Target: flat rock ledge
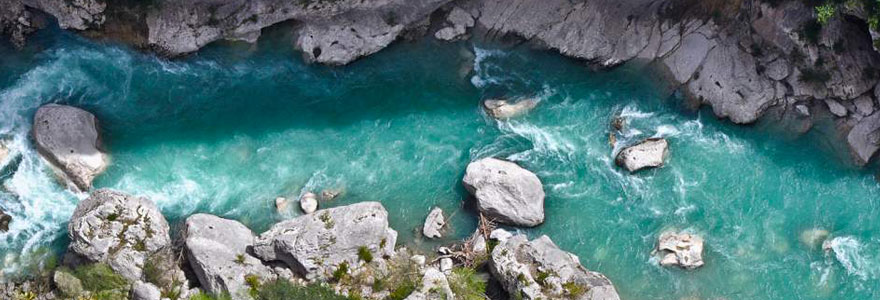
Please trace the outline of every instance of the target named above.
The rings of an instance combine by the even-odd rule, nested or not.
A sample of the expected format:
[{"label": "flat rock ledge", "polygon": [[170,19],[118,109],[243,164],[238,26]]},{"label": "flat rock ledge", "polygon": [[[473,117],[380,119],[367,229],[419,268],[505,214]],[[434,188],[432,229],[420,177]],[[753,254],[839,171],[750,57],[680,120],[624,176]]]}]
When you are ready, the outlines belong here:
[{"label": "flat rock ledge", "polygon": [[374,256],[380,257],[393,254],[398,233],[388,226],[388,213],[380,202],[363,202],[346,206],[319,210],[312,214],[302,216],[275,224],[272,228],[258,237],[253,246],[254,255],[266,262],[281,261],[297,273],[309,280],[330,278],[333,271],[341,264],[356,265],[359,261],[358,251],[364,247]]},{"label": "flat rock ledge", "polygon": [[470,163],[467,167],[463,182],[464,187],[476,198],[478,210],[486,216],[501,223],[518,226],[533,227],[544,222],[544,203],[545,195],[541,181],[535,174],[511,162],[493,158],[484,158]]},{"label": "flat rock ledge", "polygon": [[609,279],[600,273],[589,271],[580,264],[579,258],[571,253],[561,250],[549,237],[545,236],[529,241],[527,236],[521,234],[513,235],[499,233],[500,229],[493,232],[491,236],[502,237],[497,239],[498,245],[492,250],[489,264],[492,275],[498,280],[513,299],[561,299],[620,300],[619,295]]},{"label": "flat rock ledge", "polygon": [[658,246],[655,253],[660,256],[660,265],[665,266],[677,266],[686,269],[696,269],[704,264],[702,257],[703,247],[703,239],[699,236],[688,233],[682,232],[677,233],[668,231],[661,234],[658,241]]},{"label": "flat rock ledge", "polygon": [[50,104],[39,107],[34,117],[33,134],[38,152],[55,167],[59,170],[58,174],[76,189],[82,191],[87,191],[91,188],[93,179],[105,170],[108,163],[107,155],[100,150],[100,137],[98,127],[98,122],[95,116],[84,110],[69,106]]},{"label": "flat rock ledge", "polygon": [[251,299],[247,293],[249,288],[245,280],[245,276],[256,276],[264,282],[272,280],[276,277],[268,266],[264,265],[262,261],[252,255],[249,250],[254,244],[255,236],[252,231],[239,222],[206,214],[195,214],[186,219],[185,226],[185,248],[188,260],[202,287],[206,292],[216,295],[228,294],[234,299]]},{"label": "flat rock ledge", "polygon": [[129,280],[136,281],[141,280],[145,261],[154,254],[170,246],[169,225],[154,203],[146,198],[128,195],[114,190],[102,189],[92,193],[90,197],[78,204],[68,226],[70,240],[69,253],[74,254],[76,260],[85,260],[81,263],[106,263],[116,272]]},{"label": "flat rock ledge", "polygon": [[626,169],[630,172],[635,172],[643,169],[659,167],[663,165],[668,154],[668,143],[665,139],[659,138],[649,138],[635,145],[625,148],[618,153],[615,159],[616,164]]}]

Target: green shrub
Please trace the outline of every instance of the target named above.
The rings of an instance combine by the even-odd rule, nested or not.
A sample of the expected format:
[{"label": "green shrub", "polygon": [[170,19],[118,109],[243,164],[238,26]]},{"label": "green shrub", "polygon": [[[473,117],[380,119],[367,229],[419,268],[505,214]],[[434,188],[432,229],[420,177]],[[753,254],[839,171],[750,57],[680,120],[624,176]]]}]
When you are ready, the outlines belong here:
[{"label": "green shrub", "polygon": [[98,263],[96,264],[85,265],[75,268],[71,273],[81,281],[85,290],[93,292],[116,290],[128,290],[129,282],[123,277],[112,270],[107,264]]},{"label": "green shrub", "polygon": [[823,25],[827,25],[830,20],[835,14],[836,8],[834,4],[829,2],[814,8],[817,14],[817,21]]},{"label": "green shrub", "polygon": [[813,44],[817,44],[819,40],[822,28],[822,24],[815,20],[809,20],[803,24],[800,30],[800,34],[803,39],[808,42]]},{"label": "green shrub", "polygon": [[396,287],[389,295],[386,299],[389,300],[402,300],[406,298],[416,290],[417,286],[416,281],[406,281],[402,284]]},{"label": "green shrub", "polygon": [[469,268],[454,268],[448,278],[449,280],[450,287],[459,300],[481,300],[486,299],[486,282],[481,277],[477,275],[476,270]]},{"label": "green shrub", "polygon": [[800,70],[801,73],[799,74],[798,79],[799,81],[807,83],[825,83],[831,79],[831,75],[826,71],[816,68],[805,68]]},{"label": "green shrub", "polygon": [[336,270],[332,273],[332,277],[334,281],[338,282],[346,276],[347,276],[349,267],[347,262],[344,261],[338,265]]},{"label": "green shrub", "polygon": [[582,295],[587,292],[587,288],[583,286],[573,282],[567,282],[562,285],[565,290],[566,290],[567,294],[570,299],[576,299],[580,297]]},{"label": "green shrub", "polygon": [[367,263],[368,263],[372,262],[373,258],[372,254],[369,249],[366,246],[362,246],[358,248],[358,255],[359,259]]},{"label": "green shrub", "polygon": [[258,300],[285,300],[298,299],[321,300],[348,300],[353,298],[337,295],[331,288],[318,284],[312,284],[304,286],[297,285],[285,280],[278,280],[264,284],[259,290],[255,298]]},{"label": "green shrub", "polygon": [[550,274],[547,272],[543,272],[539,271],[536,278],[536,282],[540,285],[543,286],[546,284],[546,280],[549,276]]}]

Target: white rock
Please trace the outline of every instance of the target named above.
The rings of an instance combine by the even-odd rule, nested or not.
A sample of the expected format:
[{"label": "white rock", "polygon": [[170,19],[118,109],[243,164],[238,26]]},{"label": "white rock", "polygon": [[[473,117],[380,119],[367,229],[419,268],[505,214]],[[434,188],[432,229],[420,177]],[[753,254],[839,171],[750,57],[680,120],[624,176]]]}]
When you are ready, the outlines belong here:
[{"label": "white rock", "polygon": [[498,119],[508,119],[517,117],[527,113],[537,106],[538,102],[538,99],[532,98],[524,98],[526,99],[521,99],[513,103],[508,102],[507,100],[495,99],[486,100],[483,102],[484,108],[491,117]]},{"label": "white rock", "polygon": [[100,137],[98,127],[98,120],[91,113],[75,107],[49,104],[38,108],[34,118],[33,133],[37,150],[42,156],[59,170],[59,175],[71,182],[73,187],[81,191],[86,191],[91,188],[93,179],[105,170],[108,163],[108,157],[100,149]]},{"label": "white rock", "polygon": [[845,107],[837,101],[833,99],[825,99],[825,102],[828,107],[830,112],[834,115],[838,117],[845,117],[848,113]]},{"label": "white rock", "polygon": [[425,237],[434,239],[436,238],[440,238],[442,235],[440,231],[445,225],[445,221],[442,209],[438,207],[434,207],[431,211],[427,217],[423,226],[423,234]]},{"label": "white rock", "polygon": [[544,201],[545,195],[542,184],[538,177],[533,173],[520,167],[514,163],[493,158],[486,158],[468,164],[463,183],[466,189],[476,197],[478,210],[486,216],[504,224],[531,227],[541,224],[544,220]]},{"label": "white rock", "polygon": [[490,239],[493,240],[503,243],[504,242],[509,238],[513,236],[514,235],[506,230],[502,229],[499,229],[501,228],[493,230],[490,234]]},{"label": "white rock", "polygon": [[661,138],[651,138],[640,143],[626,148],[619,152],[615,160],[616,164],[625,168],[630,172],[634,172],[645,168],[658,167],[663,165],[668,153],[668,144],[666,140]]},{"label": "white rock", "polygon": [[161,294],[159,288],[152,284],[141,281],[137,281],[132,285],[131,296],[131,300],[160,300]]},{"label": "white rock", "polygon": [[300,199],[300,207],[303,212],[307,214],[313,213],[317,210],[318,206],[317,196],[313,193],[307,191]]},{"label": "white rock", "polygon": [[824,229],[818,228],[813,228],[802,231],[799,237],[800,241],[807,246],[812,249],[814,249],[821,245],[830,235],[829,231]]},{"label": "white rock", "polygon": [[795,108],[799,115],[806,117],[808,117],[810,116],[810,112],[808,107],[805,105],[801,105],[803,104],[799,105],[796,105]]},{"label": "white rock", "polygon": [[275,200],[276,211],[280,213],[286,212],[288,208],[289,204],[289,202],[287,198],[283,197],[276,197]]},{"label": "white rock", "polygon": [[453,262],[451,258],[445,257],[440,260],[440,269],[443,273],[447,273],[447,274],[452,270],[453,266]]},{"label": "white rock", "polygon": [[426,257],[422,255],[415,255],[410,258],[414,263],[415,263],[420,266],[421,266],[425,265],[426,261]]},{"label": "white rock", "polygon": [[703,247],[703,240],[701,237],[687,233],[664,232],[660,235],[656,252],[662,256],[661,265],[668,266],[677,266],[687,269],[694,269],[703,265],[702,255]]}]

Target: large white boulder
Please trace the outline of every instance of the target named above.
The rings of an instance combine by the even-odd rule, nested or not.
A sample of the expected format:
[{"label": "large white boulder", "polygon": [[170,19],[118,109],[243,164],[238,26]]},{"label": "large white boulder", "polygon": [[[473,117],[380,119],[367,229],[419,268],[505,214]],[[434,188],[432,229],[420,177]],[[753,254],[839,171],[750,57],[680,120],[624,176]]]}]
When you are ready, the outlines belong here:
[{"label": "large white boulder", "polygon": [[514,102],[509,102],[508,100],[498,99],[493,99],[485,100],[483,103],[484,108],[489,115],[497,119],[509,119],[524,115],[537,106],[538,100],[534,98],[527,98],[525,99],[521,99]]},{"label": "large white boulder", "polygon": [[93,179],[105,170],[108,163],[107,155],[100,150],[100,136],[98,128],[98,122],[94,115],[84,110],[75,107],[52,104],[48,104],[39,108],[34,116],[33,134],[38,152],[48,161],[59,170],[59,175],[71,183],[73,187],[81,191],[86,191],[91,188]]},{"label": "large white boulder", "polygon": [[666,140],[661,138],[651,138],[632,146],[626,148],[619,152],[615,160],[616,164],[627,169],[628,171],[633,172],[646,168],[658,167],[663,165],[668,153],[668,144]]},{"label": "large white boulder", "polygon": [[699,236],[683,232],[680,233],[668,231],[661,234],[658,242],[657,253],[660,257],[660,264],[664,266],[676,266],[687,269],[694,269],[700,267],[704,264],[702,257],[703,247],[704,240]]},{"label": "large white boulder", "polygon": [[544,222],[544,201],[545,195],[541,181],[535,174],[521,167],[514,163],[493,158],[486,158],[470,163],[467,167],[466,173],[463,179],[464,187],[476,197],[478,210],[488,217],[505,224],[532,227]]}]

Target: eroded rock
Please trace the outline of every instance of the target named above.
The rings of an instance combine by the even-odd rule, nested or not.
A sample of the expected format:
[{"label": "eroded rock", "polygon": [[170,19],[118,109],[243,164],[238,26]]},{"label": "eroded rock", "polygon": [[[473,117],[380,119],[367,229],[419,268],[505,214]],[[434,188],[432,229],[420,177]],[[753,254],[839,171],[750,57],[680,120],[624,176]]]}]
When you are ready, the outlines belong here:
[{"label": "eroded rock", "polygon": [[106,154],[100,150],[100,138],[97,119],[91,113],[75,107],[52,104],[47,104],[38,109],[34,118],[33,133],[37,149],[42,156],[60,170],[59,174],[73,184],[76,189],[86,191],[91,188],[92,180],[106,168],[108,161]]},{"label": "eroded rock", "polygon": [[300,202],[300,207],[303,212],[307,214],[311,214],[317,210],[318,206],[317,196],[313,193],[307,191],[300,199],[299,204]]},{"label": "eroded rock", "polygon": [[251,299],[248,295],[249,286],[246,282],[245,277],[251,275],[256,276],[265,282],[274,279],[272,271],[259,260],[251,254],[249,248],[253,246],[255,237],[252,231],[239,222],[205,214],[195,214],[186,219],[184,232],[186,252],[189,262],[203,289],[212,294],[216,295],[229,294],[234,299]]},{"label": "eroded rock", "polygon": [[463,179],[464,186],[476,198],[478,210],[488,217],[505,224],[532,227],[544,222],[544,201],[545,195],[541,181],[535,174],[521,167],[514,163],[493,158],[484,158],[469,164]]},{"label": "eroded rock", "polygon": [[857,125],[851,129],[847,136],[847,142],[857,165],[863,166],[867,164],[880,147],[880,111],[860,120]]},{"label": "eroded rock", "polygon": [[536,107],[538,103],[538,99],[530,98],[525,99],[519,99],[512,103],[507,100],[499,99],[484,100],[483,105],[488,114],[494,118],[499,119],[508,119],[517,117],[526,114],[531,110]]},{"label": "eroded rock", "polygon": [[798,238],[803,244],[812,249],[818,248],[830,235],[830,232],[827,230],[819,228],[813,228],[802,231]]},{"label": "eroded rock", "polygon": [[443,211],[438,206],[431,210],[431,211],[427,217],[423,226],[423,236],[430,238],[440,238],[442,235],[440,231],[445,224],[445,220],[443,215]]},{"label": "eroded rock", "polygon": [[661,138],[651,138],[632,146],[625,148],[618,153],[615,160],[616,164],[627,169],[628,171],[633,172],[647,168],[659,167],[663,165],[668,153],[668,144],[666,140]]},{"label": "eroded rock", "polygon": [[665,232],[660,235],[657,248],[657,254],[661,257],[660,264],[664,266],[677,266],[686,269],[694,269],[702,266],[704,263],[702,259],[703,243],[703,239],[698,236],[683,232],[679,233],[673,232]]},{"label": "eroded rock", "polygon": [[363,246],[376,257],[393,254],[398,233],[388,226],[388,213],[379,202],[363,202],[357,204],[320,210],[312,214],[302,216],[275,224],[272,228],[258,237],[253,247],[255,256],[265,261],[282,261],[298,273],[308,279],[329,278],[334,270],[343,262],[352,265],[359,263],[358,251]]}]

